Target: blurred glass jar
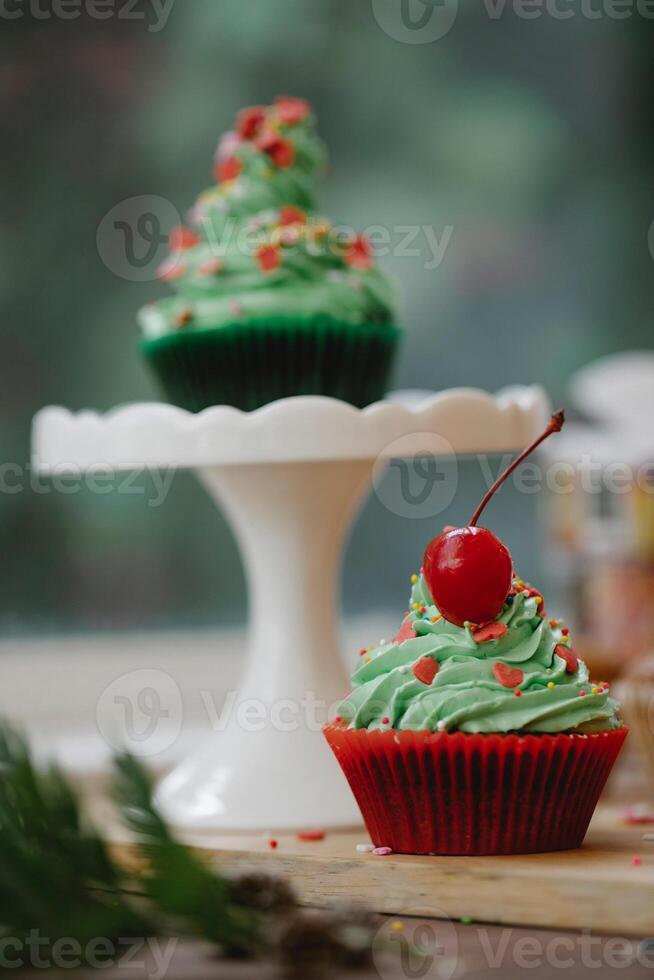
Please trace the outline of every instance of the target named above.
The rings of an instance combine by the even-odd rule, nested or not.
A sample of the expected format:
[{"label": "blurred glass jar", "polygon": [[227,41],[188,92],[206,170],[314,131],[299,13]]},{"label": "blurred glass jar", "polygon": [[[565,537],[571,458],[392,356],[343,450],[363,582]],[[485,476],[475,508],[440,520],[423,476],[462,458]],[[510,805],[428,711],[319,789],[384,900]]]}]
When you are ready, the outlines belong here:
[{"label": "blurred glass jar", "polygon": [[545,492],[542,497],[547,564],[553,597],[552,607],[562,612],[573,630],[575,644],[596,678],[609,680],[620,674],[625,667],[654,648],[654,457],[621,432],[572,425],[545,453]]}]

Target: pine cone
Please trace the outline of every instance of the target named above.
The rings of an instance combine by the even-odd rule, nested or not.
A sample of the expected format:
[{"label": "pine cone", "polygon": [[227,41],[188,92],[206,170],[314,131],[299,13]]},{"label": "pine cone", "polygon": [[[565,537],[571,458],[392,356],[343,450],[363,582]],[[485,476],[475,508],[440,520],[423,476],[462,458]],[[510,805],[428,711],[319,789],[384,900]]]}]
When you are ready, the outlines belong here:
[{"label": "pine cone", "polygon": [[277,956],[281,972],[284,977],[305,980],[316,977],[331,976],[335,968],[339,963],[339,944],[333,932],[333,920],[331,915],[312,912],[298,911],[284,922],[277,938]]},{"label": "pine cone", "polygon": [[364,907],[348,904],[337,908],[331,912],[332,930],[338,945],[338,962],[343,968],[358,969],[367,967],[371,964],[372,944],[376,933],[379,929],[382,921],[379,916]]},{"label": "pine cone", "polygon": [[231,895],[234,902],[249,909],[255,910],[267,914],[273,914],[284,913],[296,906],[296,897],[290,885],[282,878],[263,873],[249,873],[234,879],[231,885]]}]

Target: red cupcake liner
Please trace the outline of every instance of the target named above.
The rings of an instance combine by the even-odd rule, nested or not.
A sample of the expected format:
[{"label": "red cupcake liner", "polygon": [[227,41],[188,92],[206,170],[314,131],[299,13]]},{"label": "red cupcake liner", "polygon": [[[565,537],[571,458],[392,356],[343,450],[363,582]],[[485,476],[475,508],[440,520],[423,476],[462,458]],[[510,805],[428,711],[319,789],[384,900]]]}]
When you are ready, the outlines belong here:
[{"label": "red cupcake liner", "polygon": [[356,730],[330,724],[323,731],[350,785],[375,846],[390,846],[396,853],[470,855],[531,853],[579,848],[603,788],[628,732],[625,727],[610,732],[593,734],[478,734]]}]

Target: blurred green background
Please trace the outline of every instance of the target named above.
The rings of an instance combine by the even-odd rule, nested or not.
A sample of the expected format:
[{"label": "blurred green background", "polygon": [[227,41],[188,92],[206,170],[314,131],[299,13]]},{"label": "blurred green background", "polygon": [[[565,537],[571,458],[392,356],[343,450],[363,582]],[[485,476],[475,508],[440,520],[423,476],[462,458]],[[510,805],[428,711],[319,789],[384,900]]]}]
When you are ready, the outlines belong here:
[{"label": "blurred green background", "polygon": [[[652,346],[653,261],[647,246],[653,217],[654,111],[653,22],[633,11],[623,19],[584,16],[573,2],[573,17],[524,19],[507,3],[500,16],[491,16],[492,5],[449,1],[456,17],[443,38],[419,39],[419,17],[430,18],[429,4],[396,0],[271,0],[250,5],[240,0],[175,0],[164,18],[150,2],[130,9],[118,0],[112,16],[99,20],[81,6],[77,19],[37,16],[49,5],[14,5],[23,15],[1,19],[0,111],[2,120],[0,278],[3,309],[0,530],[4,576],[0,612],[4,634],[243,622],[247,593],[237,551],[227,525],[190,474],[177,474],[163,506],[152,507],[152,481],[138,479],[133,493],[54,492],[46,482],[36,486],[28,468],[31,416],[46,403],[102,409],[124,402],[158,397],[136,353],[135,311],[167,287],[117,275],[95,238],[103,217],[121,201],[142,195],[160,195],[183,214],[211,179],[212,156],[219,133],[228,128],[237,109],[287,93],[307,97],[314,105],[332,162],[321,206],[335,220],[358,226],[432,225],[439,239],[448,225],[452,234],[441,265],[427,269],[428,254],[379,260],[403,284],[406,338],[396,369],[394,386],[428,388],[542,382],[558,403],[572,371],[597,356],[621,349]],[[373,496],[355,528],[345,563],[345,611],[404,607],[408,575],[418,564],[426,541],[447,521],[464,521],[483,491],[484,475],[479,460],[460,465],[456,501],[435,518],[413,520],[393,514]],[[543,582],[536,499],[507,487],[493,505],[492,526],[508,543],[524,576]],[[412,29],[400,20],[402,8],[416,19]]]}]

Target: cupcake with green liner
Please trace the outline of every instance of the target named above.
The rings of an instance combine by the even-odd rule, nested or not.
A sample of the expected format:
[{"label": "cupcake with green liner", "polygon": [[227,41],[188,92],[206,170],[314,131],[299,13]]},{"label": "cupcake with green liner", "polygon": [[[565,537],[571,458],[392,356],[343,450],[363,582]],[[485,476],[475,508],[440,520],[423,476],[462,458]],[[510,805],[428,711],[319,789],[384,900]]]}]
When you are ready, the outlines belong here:
[{"label": "cupcake with green liner", "polygon": [[371,246],[364,236],[335,226],[315,212],[315,188],[326,166],[326,152],[316,133],[312,111],[304,99],[280,98],[271,106],[246,108],[237,117],[235,128],[220,140],[215,166],[216,186],[201,194],[192,212],[192,228],[175,228],[170,236],[170,255],[159,270],[159,278],[171,284],[175,295],[144,307],[138,315],[143,336],[141,349],[171,401],[194,412],[214,404],[230,404],[247,411],[284,396],[315,393],[339,398],[361,407],[384,396],[400,332],[394,321],[394,290],[387,276],[375,267]]},{"label": "cupcake with green liner", "polygon": [[[581,844],[598,799],[627,733],[605,682],[593,682],[583,661],[575,654],[566,625],[547,616],[542,595],[515,575],[509,550],[488,529],[477,527],[477,519],[487,500],[529,449],[500,477],[465,528],[447,528],[428,545],[421,574],[413,576],[410,606],[393,641],[362,650],[352,678],[352,691],[338,707],[324,733],[353,790],[374,844],[407,853],[506,854],[573,848]],[[562,425],[562,413],[556,413],[542,438]]]}]

